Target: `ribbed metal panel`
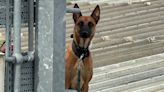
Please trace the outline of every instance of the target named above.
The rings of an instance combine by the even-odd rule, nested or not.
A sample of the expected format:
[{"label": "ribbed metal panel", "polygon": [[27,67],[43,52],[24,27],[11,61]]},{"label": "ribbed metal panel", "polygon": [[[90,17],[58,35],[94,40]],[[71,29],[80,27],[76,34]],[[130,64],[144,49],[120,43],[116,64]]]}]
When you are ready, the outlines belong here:
[{"label": "ribbed metal panel", "polygon": [[[22,0],[22,4],[21,9],[22,12],[21,13],[22,20],[20,21],[24,24],[21,25],[26,25],[27,27],[28,19],[28,0]],[[5,15],[6,7],[6,0],[0,0],[0,27],[5,27],[6,19],[5,17],[6,13]],[[13,0],[10,0],[10,6],[11,4],[10,8],[10,12],[13,16]]]},{"label": "ribbed metal panel", "polygon": [[29,62],[29,63],[22,64],[21,73],[21,92],[34,92],[34,66],[33,62]]}]

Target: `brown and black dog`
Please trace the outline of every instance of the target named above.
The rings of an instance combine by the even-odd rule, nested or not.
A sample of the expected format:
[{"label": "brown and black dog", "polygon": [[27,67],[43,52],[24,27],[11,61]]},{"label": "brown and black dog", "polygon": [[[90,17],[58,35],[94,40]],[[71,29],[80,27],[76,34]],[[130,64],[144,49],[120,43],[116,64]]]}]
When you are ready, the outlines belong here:
[{"label": "brown and black dog", "polygon": [[[74,29],[74,31],[72,35],[73,40],[71,44],[68,45],[65,58],[65,88],[68,89],[72,89],[77,90],[77,81],[78,77],[77,72],[78,60],[83,53],[84,55],[84,56],[82,60],[81,67],[81,72],[80,81],[81,79],[80,86],[81,92],[88,92],[89,85],[89,81],[91,80],[93,73],[93,69],[91,53],[90,54],[89,47],[90,43],[94,35],[96,30],[96,26],[100,18],[100,8],[98,4],[93,11],[91,15],[92,16],[82,16],[82,13],[74,13],[73,15],[73,19],[75,24]],[[75,3],[74,8],[78,8],[80,7],[76,4]]]}]

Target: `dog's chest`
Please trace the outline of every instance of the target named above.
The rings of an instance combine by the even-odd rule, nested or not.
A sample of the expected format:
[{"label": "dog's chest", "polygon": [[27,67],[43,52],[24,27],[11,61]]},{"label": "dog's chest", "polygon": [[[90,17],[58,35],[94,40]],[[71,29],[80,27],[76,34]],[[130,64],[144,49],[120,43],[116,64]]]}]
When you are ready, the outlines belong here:
[{"label": "dog's chest", "polygon": [[77,76],[78,74],[78,63],[80,64],[80,69],[82,79],[83,78],[85,78],[87,72],[86,68],[87,70],[87,68],[83,62],[83,61],[80,62],[82,63],[76,62],[74,66],[72,68],[71,72],[73,73],[72,76],[73,77]]},{"label": "dog's chest", "polygon": [[[77,87],[78,73],[78,62],[76,63],[75,64],[72,68],[71,71],[71,83],[72,87],[76,85]],[[80,68],[80,82],[81,80],[80,84],[81,88],[84,82],[85,79],[86,81],[87,76],[87,72],[85,64],[82,62],[81,61]]]}]

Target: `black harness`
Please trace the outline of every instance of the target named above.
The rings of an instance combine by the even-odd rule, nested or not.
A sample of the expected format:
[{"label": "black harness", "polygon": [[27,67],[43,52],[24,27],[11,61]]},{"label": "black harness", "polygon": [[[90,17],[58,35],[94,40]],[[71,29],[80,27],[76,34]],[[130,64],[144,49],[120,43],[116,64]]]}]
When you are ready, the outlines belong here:
[{"label": "black harness", "polygon": [[89,56],[89,51],[88,47],[86,48],[81,47],[76,44],[74,40],[73,39],[72,46],[73,51],[78,58],[80,58],[82,54],[84,54],[84,58],[83,56],[82,60],[87,57]]}]

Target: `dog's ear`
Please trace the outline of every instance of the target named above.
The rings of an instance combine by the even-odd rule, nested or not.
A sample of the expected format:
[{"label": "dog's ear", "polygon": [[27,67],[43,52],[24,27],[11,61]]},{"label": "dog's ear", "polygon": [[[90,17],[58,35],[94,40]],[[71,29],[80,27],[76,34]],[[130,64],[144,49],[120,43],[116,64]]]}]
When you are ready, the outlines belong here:
[{"label": "dog's ear", "polygon": [[100,18],[100,9],[99,5],[97,5],[91,15],[91,17],[95,20],[96,24],[97,24]]},{"label": "dog's ear", "polygon": [[[79,17],[83,15],[82,14],[81,12],[79,13],[73,13],[73,18],[75,23],[76,23]],[[78,4],[76,4],[75,3],[74,8],[79,8]]]}]

